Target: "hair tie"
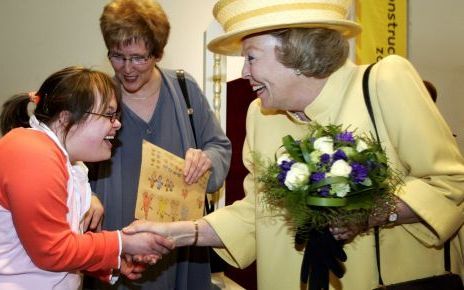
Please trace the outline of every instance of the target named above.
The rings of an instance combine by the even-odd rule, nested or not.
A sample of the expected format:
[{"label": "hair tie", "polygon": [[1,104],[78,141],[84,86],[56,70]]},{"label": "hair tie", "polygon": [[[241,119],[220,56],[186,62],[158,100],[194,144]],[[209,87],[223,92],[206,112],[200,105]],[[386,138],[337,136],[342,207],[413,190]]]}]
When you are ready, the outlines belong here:
[{"label": "hair tie", "polygon": [[30,102],[32,102],[37,105],[38,104],[40,100],[40,96],[38,96],[36,91],[32,91],[28,93]]}]

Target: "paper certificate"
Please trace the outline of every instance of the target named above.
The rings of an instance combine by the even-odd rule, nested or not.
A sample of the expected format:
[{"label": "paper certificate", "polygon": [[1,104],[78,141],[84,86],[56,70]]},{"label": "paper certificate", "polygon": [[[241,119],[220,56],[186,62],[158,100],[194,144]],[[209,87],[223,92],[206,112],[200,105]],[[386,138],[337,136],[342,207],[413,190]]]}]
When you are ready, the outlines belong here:
[{"label": "paper certificate", "polygon": [[196,184],[189,185],[184,182],[183,168],[185,160],[159,147],[144,140],[142,146],[142,159],[135,214],[135,218],[161,222],[168,222],[172,221],[197,219],[203,216],[206,187],[210,173],[209,171],[202,176]]}]

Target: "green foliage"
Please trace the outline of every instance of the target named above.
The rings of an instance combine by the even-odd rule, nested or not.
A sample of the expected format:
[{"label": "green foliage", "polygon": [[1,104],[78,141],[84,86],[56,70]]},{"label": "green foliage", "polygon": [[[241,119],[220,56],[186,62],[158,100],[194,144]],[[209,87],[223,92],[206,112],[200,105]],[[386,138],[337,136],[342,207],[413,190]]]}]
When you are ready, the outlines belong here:
[{"label": "green foliage", "polygon": [[[300,140],[296,140],[290,135],[285,136],[282,141],[285,153],[290,156],[289,161],[306,164],[311,174],[317,171],[326,173],[324,180],[310,181],[306,184],[291,190],[278,179],[283,170],[275,160],[264,160],[258,153],[254,153],[254,163],[258,180],[260,184],[260,189],[264,194],[264,200],[271,209],[279,210],[284,209],[294,227],[316,228],[320,229],[330,225],[345,226],[352,224],[365,224],[372,213],[389,212],[393,199],[393,194],[402,183],[398,173],[389,166],[387,157],[381,145],[372,135],[354,136],[355,131],[349,131],[340,125],[331,125],[325,126],[312,122],[308,127],[308,135]],[[314,162],[312,154],[320,155],[314,141],[322,137],[330,137],[333,141],[334,152],[339,149],[345,153],[349,164],[357,163],[369,168],[367,178],[362,182],[355,182],[351,176],[334,176],[329,173],[332,163],[325,164],[319,161]],[[349,192],[343,197],[338,196],[334,189],[337,184],[349,184]],[[354,140],[339,138],[338,135],[347,132],[352,135]],[[322,187],[331,188],[330,195],[322,196],[320,191]],[[367,146],[362,150],[356,147],[361,141]]]}]

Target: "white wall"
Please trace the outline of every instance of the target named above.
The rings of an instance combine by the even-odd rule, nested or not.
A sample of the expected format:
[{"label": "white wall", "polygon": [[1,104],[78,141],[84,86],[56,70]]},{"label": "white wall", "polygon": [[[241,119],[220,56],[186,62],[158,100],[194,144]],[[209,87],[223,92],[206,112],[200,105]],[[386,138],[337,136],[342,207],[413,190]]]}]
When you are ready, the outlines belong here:
[{"label": "white wall", "polygon": [[161,66],[172,68],[183,68],[194,76],[201,87],[203,83],[203,58],[204,32],[213,20],[212,9],[217,0],[158,0],[165,10],[169,18],[171,25],[171,33],[170,38],[165,50],[165,54],[161,62]]},{"label": "white wall", "polygon": [[43,80],[51,73],[66,66],[77,64],[88,66],[94,65],[102,69],[109,69],[106,60],[104,45],[98,31],[98,19],[104,1],[87,0],[81,1],[63,0],[48,0],[44,1],[28,0],[0,0],[0,100],[4,100],[12,94],[23,91],[36,90]]},{"label": "white wall", "polygon": [[[87,66],[92,66],[110,73],[112,72],[106,57],[106,50],[99,29],[99,17],[107,0],[0,0],[0,103],[14,93],[38,89],[42,81],[53,72],[66,66],[77,64]],[[173,68],[183,68],[193,74],[201,86],[203,82],[203,33],[208,24],[213,20],[212,11],[215,0],[190,1],[186,0],[159,0],[168,15],[172,28],[170,37],[161,66]]]},{"label": "white wall", "polygon": [[457,140],[462,152],[464,152],[464,78],[464,18],[461,13],[464,9],[464,0],[409,0],[409,58],[415,66],[423,78],[430,81],[436,86],[438,93],[437,104],[448,123],[457,136]]},{"label": "white wall", "polygon": [[[107,0],[0,0],[0,103],[13,94],[22,91],[36,90],[42,81],[51,73],[65,66],[77,64],[92,66],[111,73],[111,69],[106,59],[106,50],[99,31],[98,18]],[[464,114],[460,112],[464,107],[464,98],[460,97],[464,89],[464,18],[460,14],[464,9],[464,1],[456,0],[409,0],[410,31],[409,57],[424,79],[432,81],[438,89],[438,106],[453,130],[457,135],[461,150],[464,151]],[[172,31],[161,66],[172,68],[183,68],[192,74],[202,87],[203,81],[203,32],[213,19],[211,11],[216,0],[160,0],[171,22]],[[239,77],[242,59],[228,59],[228,79]]]}]

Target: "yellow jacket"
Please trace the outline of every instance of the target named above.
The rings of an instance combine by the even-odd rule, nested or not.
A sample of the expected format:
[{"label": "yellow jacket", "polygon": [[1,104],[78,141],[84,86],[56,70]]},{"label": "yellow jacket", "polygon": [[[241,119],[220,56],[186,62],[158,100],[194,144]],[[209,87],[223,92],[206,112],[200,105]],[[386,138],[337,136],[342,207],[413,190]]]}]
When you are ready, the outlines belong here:
[{"label": "yellow jacket", "polygon": [[[430,227],[420,223],[403,225],[381,230],[381,264],[383,280],[386,284],[444,273],[442,243],[457,232],[464,221],[463,209],[464,189],[464,160],[446,123],[428,94],[419,75],[408,61],[398,56],[389,56],[377,63],[372,69],[369,83],[370,93],[377,126],[382,144],[386,149],[390,161],[404,176],[405,184],[397,193]],[[302,253],[294,248],[293,234],[286,223],[282,214],[270,212],[261,199],[261,193],[256,191],[250,152],[258,152],[265,157],[273,158],[285,135],[290,134],[299,139],[306,134],[306,125],[285,112],[279,111],[265,111],[260,108],[260,101],[256,100],[250,105],[247,116],[247,132],[243,153],[244,162],[250,172],[244,182],[246,197],[230,206],[218,210],[205,218],[218,234],[226,247],[217,251],[230,265],[242,268],[257,260],[258,288],[262,290],[287,290],[300,289],[299,276]],[[357,128],[358,132],[375,132],[364,103],[362,89],[362,77],[366,66],[358,66],[348,61],[345,65],[331,75],[319,96],[305,110],[306,116],[323,124],[336,123]],[[378,277],[375,254],[374,234],[360,235],[344,247],[348,257],[345,276],[339,280],[331,276],[331,289],[358,290],[368,290],[377,286]],[[463,260],[462,243],[459,234],[452,239],[452,271],[463,274]]]}]

